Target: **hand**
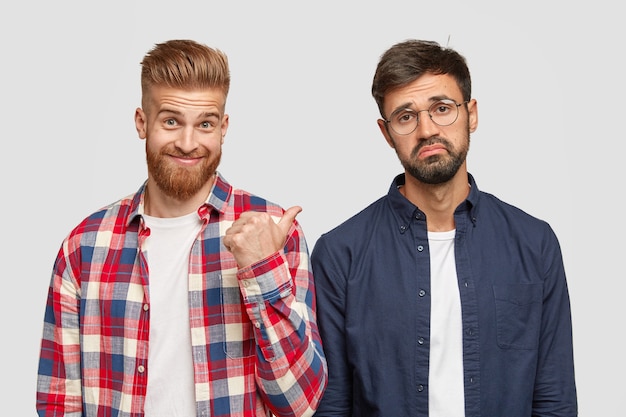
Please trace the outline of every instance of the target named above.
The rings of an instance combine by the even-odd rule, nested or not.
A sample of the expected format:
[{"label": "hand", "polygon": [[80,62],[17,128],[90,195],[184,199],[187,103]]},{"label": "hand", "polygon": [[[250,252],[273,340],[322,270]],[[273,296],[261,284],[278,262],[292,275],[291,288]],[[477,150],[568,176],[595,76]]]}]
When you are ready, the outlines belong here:
[{"label": "hand", "polygon": [[276,223],[268,213],[250,211],[242,213],[239,217],[225,233],[223,243],[227,250],[233,254],[239,267],[245,267],[261,260],[280,250],[284,246],[288,233],[297,214],[303,210],[300,206],[293,206],[286,210],[281,219]]}]

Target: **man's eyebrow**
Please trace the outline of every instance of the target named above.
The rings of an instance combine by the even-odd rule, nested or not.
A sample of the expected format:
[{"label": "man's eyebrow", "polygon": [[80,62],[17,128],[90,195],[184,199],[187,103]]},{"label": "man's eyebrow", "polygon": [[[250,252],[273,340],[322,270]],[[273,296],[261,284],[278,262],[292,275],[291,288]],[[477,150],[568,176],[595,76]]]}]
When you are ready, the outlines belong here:
[{"label": "man's eyebrow", "polygon": [[443,100],[453,100],[452,98],[446,95],[438,95],[430,97],[429,101],[432,103]]},{"label": "man's eyebrow", "polygon": [[[419,111],[415,107],[415,102],[411,101],[411,102],[402,103],[394,109],[391,113],[391,115],[397,114],[398,112],[406,110]],[[436,96],[431,96],[428,100],[431,105],[434,103],[443,100],[452,99],[446,95],[434,95]],[[422,109],[425,110],[427,109]]]},{"label": "man's eyebrow", "polygon": [[218,112],[205,112],[200,115],[201,119],[203,117],[215,117],[220,118],[221,116],[222,115]]},{"label": "man's eyebrow", "polygon": [[391,111],[390,115],[394,115],[401,111],[407,110],[407,109],[416,111],[411,107],[414,106],[414,102],[408,102],[401,104]]},{"label": "man's eyebrow", "polygon": [[[158,111],[157,115],[168,114],[182,116],[183,114],[184,113],[178,110],[166,108],[163,108]],[[215,117],[219,119],[222,115],[218,112],[207,111],[202,113],[198,116],[199,119],[204,118]]]}]

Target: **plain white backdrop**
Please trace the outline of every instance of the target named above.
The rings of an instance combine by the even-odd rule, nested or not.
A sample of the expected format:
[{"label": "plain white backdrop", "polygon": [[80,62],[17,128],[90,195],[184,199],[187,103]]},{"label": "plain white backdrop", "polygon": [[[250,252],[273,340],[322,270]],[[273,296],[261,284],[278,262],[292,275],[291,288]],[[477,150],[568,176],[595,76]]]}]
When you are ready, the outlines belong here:
[{"label": "plain white backdrop", "polygon": [[285,206],[302,205],[300,216],[311,249],[319,236],[384,194],[401,166],[376,127],[377,110],[369,88],[379,55],[392,44],[410,38],[431,39],[455,48],[467,58],[473,78],[473,95],[479,102],[479,126],[472,139],[467,165],[480,187],[550,223],[559,237],[567,270],[573,314],[577,381],[581,416],[622,417],[625,367],[623,346],[625,309],[624,222],[618,215],[623,193],[623,122],[626,109],[623,18],[614,2],[555,2],[534,0],[514,3],[491,1],[416,2],[264,1],[209,2],[117,1],[99,3],[43,0],[6,3],[0,16],[0,92],[2,111],[1,216],[2,247],[0,413],[4,416],[34,416],[37,361],[48,282],[59,244],[72,227],[94,210],[136,190],[146,177],[143,142],[137,138],[132,117],[140,101],[139,61],[155,43],[175,38],[190,38],[224,50],[230,58],[232,85],[227,107],[231,119],[220,170],[229,182]]}]

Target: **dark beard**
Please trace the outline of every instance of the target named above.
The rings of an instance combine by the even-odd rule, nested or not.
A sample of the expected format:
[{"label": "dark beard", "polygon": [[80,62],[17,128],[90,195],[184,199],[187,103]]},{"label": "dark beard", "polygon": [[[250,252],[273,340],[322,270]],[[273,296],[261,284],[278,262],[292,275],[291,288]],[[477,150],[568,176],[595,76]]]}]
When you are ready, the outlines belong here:
[{"label": "dark beard", "polygon": [[156,184],[163,193],[170,197],[180,201],[187,201],[192,197],[209,181],[216,171],[221,159],[221,152],[216,155],[212,155],[203,161],[201,165],[195,167],[187,168],[175,166],[167,161],[167,155],[185,156],[189,157],[200,156],[193,154],[185,155],[175,150],[162,149],[159,153],[149,152],[146,148],[146,157],[149,172]]},{"label": "dark beard", "polygon": [[[407,173],[419,181],[424,183],[433,185],[440,184],[450,181],[456,174],[466,158],[469,146],[469,133],[468,135],[466,145],[461,147],[458,152],[454,151],[452,146],[448,140],[439,137],[431,138],[417,145],[413,150],[408,160],[400,160]],[[433,155],[422,161],[417,161],[416,156],[423,146],[435,144],[433,143],[439,143],[443,144],[448,152],[448,155]]]}]

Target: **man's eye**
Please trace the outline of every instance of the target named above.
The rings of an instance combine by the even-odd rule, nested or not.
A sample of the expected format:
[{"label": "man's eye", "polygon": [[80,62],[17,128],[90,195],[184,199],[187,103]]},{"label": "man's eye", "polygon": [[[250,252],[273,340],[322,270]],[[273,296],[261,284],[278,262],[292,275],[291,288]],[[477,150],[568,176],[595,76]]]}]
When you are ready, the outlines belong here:
[{"label": "man's eye", "polygon": [[210,118],[200,123],[200,127],[203,129],[211,131],[215,129],[216,129],[217,125],[218,125],[219,119],[215,118]]},{"label": "man's eye", "polygon": [[432,108],[432,113],[443,115],[451,112],[452,110],[452,105],[448,103],[442,102],[438,103],[436,103]]},{"label": "man's eye", "polygon": [[176,120],[174,119],[166,119],[165,122],[165,124],[169,126],[173,126],[176,125]]},{"label": "man's eye", "polygon": [[401,124],[410,123],[415,120],[417,117],[416,113],[410,112],[403,112],[405,113],[401,113],[396,116],[396,121]]}]

